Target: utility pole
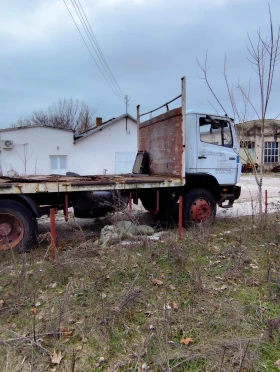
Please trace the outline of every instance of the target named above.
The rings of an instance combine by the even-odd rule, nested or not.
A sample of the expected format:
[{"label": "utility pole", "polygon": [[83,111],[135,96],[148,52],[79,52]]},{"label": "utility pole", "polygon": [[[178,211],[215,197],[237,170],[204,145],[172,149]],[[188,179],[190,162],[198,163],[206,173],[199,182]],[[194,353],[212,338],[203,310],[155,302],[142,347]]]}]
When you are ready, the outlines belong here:
[{"label": "utility pole", "polygon": [[129,103],[128,105],[129,99],[127,94],[125,97],[126,111],[126,115],[128,111],[128,109]]},{"label": "utility pole", "polygon": [[125,97],[126,111],[126,131],[128,134],[127,119],[128,109],[129,103],[129,99],[127,94]]}]

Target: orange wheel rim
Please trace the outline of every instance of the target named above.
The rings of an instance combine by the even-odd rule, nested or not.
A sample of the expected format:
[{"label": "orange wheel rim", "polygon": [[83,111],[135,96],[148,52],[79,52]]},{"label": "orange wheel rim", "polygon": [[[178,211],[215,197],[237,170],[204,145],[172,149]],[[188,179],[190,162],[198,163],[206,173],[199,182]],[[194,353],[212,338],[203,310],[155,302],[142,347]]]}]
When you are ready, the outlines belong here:
[{"label": "orange wheel rim", "polygon": [[198,223],[203,222],[211,218],[212,212],[210,203],[205,199],[201,198],[197,198],[193,203],[191,207],[190,214],[191,212],[191,220]]},{"label": "orange wheel rim", "polygon": [[24,227],[22,223],[19,218],[14,215],[7,213],[1,213],[0,216],[0,250],[7,250],[12,249],[18,245],[22,240],[24,235]]}]

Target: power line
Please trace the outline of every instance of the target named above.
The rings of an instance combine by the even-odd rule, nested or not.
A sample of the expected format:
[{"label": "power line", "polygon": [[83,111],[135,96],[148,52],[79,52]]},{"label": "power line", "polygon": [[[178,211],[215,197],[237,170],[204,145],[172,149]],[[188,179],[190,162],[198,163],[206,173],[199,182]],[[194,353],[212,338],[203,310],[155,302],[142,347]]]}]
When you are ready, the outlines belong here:
[{"label": "power line", "polygon": [[103,65],[105,64],[107,70],[115,84],[118,89],[123,96],[125,97],[125,95],[118,84],[114,75],[103,53],[95,35],[89,22],[87,17],[85,13],[82,5],[80,1],[81,0],[74,0],[76,4],[78,2],[79,5],[85,20],[85,25],[89,26],[87,27],[89,31],[91,38],[96,46],[97,48],[98,53],[101,58],[101,63],[103,60]]},{"label": "power line", "polygon": [[120,98],[123,99],[122,92],[118,91],[118,87],[114,81],[109,73],[107,68],[100,56],[98,52],[97,48],[93,43],[91,34],[89,29],[87,25],[76,1],[77,0],[71,0],[73,7],[75,11],[88,38],[91,45],[97,56],[97,57],[101,63],[101,69],[103,66],[103,70],[107,76],[110,82],[116,90],[119,95],[120,93]]},{"label": "power line", "polygon": [[64,3],[75,25],[83,41],[91,56],[96,65],[103,76],[115,94],[122,100],[123,100],[123,97],[121,97],[118,91],[116,91],[110,80],[109,80],[103,72],[93,55],[79,28],[75,19],[72,14],[72,13],[67,4],[65,1],[66,0],[63,0]]}]

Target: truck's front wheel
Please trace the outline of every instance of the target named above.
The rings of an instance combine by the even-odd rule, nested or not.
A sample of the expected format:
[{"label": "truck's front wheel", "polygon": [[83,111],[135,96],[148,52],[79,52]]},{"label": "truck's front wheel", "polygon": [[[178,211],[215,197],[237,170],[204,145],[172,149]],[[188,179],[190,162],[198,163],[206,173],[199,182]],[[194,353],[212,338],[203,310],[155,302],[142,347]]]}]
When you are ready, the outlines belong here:
[{"label": "truck's front wheel", "polygon": [[196,189],[188,192],[184,195],[183,200],[183,215],[184,225],[188,227],[193,226],[207,225],[213,222],[216,214],[216,203],[211,193],[206,190],[202,189]]},{"label": "truck's front wheel", "polygon": [[37,243],[37,221],[32,215],[29,209],[22,204],[16,201],[12,200],[0,200],[0,250],[4,250],[17,249],[20,253],[28,250]]}]

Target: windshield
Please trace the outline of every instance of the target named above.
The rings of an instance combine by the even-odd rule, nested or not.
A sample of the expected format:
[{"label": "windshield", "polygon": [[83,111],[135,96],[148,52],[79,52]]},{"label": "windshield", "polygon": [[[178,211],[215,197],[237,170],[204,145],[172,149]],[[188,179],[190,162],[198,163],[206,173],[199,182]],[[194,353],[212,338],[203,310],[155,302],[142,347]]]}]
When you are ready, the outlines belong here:
[{"label": "windshield", "polygon": [[233,141],[230,122],[224,118],[216,118],[207,115],[206,117],[200,117],[199,122],[200,133],[200,137],[201,141],[215,145],[227,147],[233,147]]}]

